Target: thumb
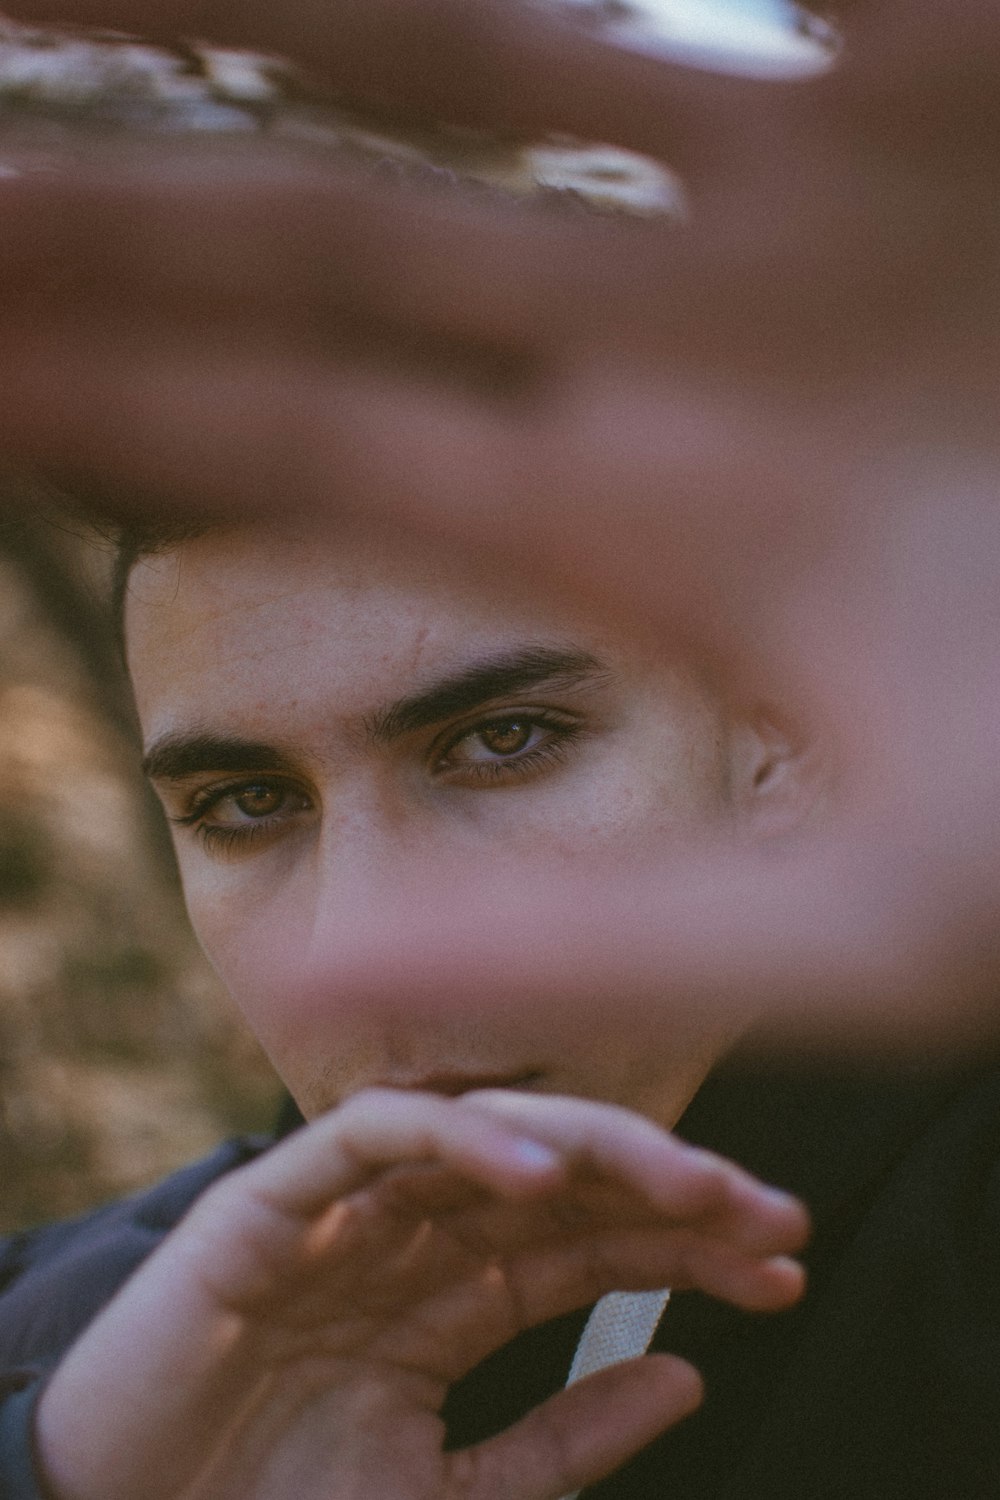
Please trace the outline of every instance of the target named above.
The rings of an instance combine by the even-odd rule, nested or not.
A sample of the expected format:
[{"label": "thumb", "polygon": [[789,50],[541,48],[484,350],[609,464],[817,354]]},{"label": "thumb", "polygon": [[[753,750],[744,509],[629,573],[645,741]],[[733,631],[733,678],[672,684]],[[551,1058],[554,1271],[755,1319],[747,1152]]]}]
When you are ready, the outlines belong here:
[{"label": "thumb", "polygon": [[464,1485],[456,1485],[455,1492],[472,1500],[558,1500],[602,1479],[664,1431],[696,1410],[704,1394],[701,1379],[694,1367],[673,1356],[655,1354],[617,1364],[578,1381],[540,1405],[511,1428],[492,1439],[454,1457],[471,1468]]}]

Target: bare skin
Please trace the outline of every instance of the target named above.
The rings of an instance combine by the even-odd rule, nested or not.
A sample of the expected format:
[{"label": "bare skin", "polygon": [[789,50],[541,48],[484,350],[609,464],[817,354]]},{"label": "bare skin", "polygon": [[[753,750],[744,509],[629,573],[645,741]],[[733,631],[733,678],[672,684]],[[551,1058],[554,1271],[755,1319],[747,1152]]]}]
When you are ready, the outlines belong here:
[{"label": "bare skin", "polygon": [[[321,45],[331,7],[175,7],[173,21],[229,40],[302,49],[355,84],[373,56],[366,85],[457,117],[546,124],[665,153],[696,176],[696,232],[686,241],[510,219],[494,208],[380,193],[274,161],[239,173],[169,154],[67,180],[11,180],[3,186],[7,453],[117,491],[195,510],[355,505],[526,561],[553,555],[575,587],[731,647],[750,681],[785,672],[820,714],[853,726],[841,743],[856,780],[837,828],[804,839],[786,860],[662,861],[555,888],[545,874],[497,897],[541,988],[600,1005],[622,980],[641,1003],[738,1011],[768,995],[808,1027],[820,1008],[872,1033],[995,1023],[996,943],[995,602],[982,568],[1000,555],[988,504],[995,473],[996,14],[982,1],[859,4],[848,11],[853,54],[835,79],[781,97],[639,60],[511,7],[432,7],[429,31],[393,33],[399,6],[371,3],[362,46]],[[371,934],[360,934],[357,985],[397,985],[401,968],[430,994],[495,974],[494,935],[472,903],[443,929],[403,902],[397,948],[373,978]],[[43,1450],[57,1484],[90,1484],[83,1497],[135,1494],[134,1452],[160,1462],[186,1425],[168,1422],[149,1449],[111,1451],[69,1420],[88,1395],[75,1355],[54,1380],[42,1409]],[[201,1240],[191,1248],[192,1282],[150,1263],[150,1293],[231,1331],[205,1296]],[[552,1497],[645,1439],[619,1429],[607,1447],[536,1468]],[[137,1352],[116,1307],[87,1337],[108,1341],[107,1397],[124,1405],[140,1389],[114,1367]],[[345,308],[363,314],[409,362],[359,367]],[[500,386],[441,377],[443,353],[460,345],[507,374]],[[400,1418],[398,1365],[376,1389],[373,1434]],[[568,978],[551,932],[575,921],[588,962]],[[234,1434],[250,1393],[242,1376],[221,1371],[222,1409]],[[933,449],[932,493],[911,510],[912,456]],[[935,650],[883,650],[919,613]],[[132,25],[135,5],[79,4],[79,18]],[[224,1198],[208,1199],[208,1243],[241,1218]],[[919,733],[943,686],[950,735]],[[327,1440],[290,1423],[307,1471]],[[235,1442],[219,1487],[243,1482],[248,1449]],[[186,1474],[191,1486],[217,1482],[204,1444]],[[608,494],[629,511],[615,547],[608,547]],[[482,1346],[481,1305],[461,1330],[467,1353]],[[572,1448],[595,1418],[565,1404]],[[643,1373],[686,1406],[669,1368]],[[431,1484],[443,1480],[433,1441],[424,1442]],[[395,33],[420,65],[401,76]],[[177,1392],[184,1418],[200,1405],[190,1384]],[[832,539],[841,549],[830,572],[814,570]],[[636,918],[624,946],[615,900]],[[220,1378],[219,1352],[208,1349],[209,1384]],[[238,1297],[237,1344],[248,1312]]]},{"label": "bare skin", "polygon": [[680,1359],[656,1355],[603,1372],[547,1402],[510,1430],[472,1450],[444,1454],[439,1412],[448,1385],[519,1330],[620,1287],[697,1287],[747,1308],[771,1311],[791,1304],[802,1290],[801,1270],[788,1256],[801,1246],[807,1225],[800,1205],[626,1111],[572,1100],[489,1091],[450,1101],[426,1094],[371,1091],[354,1099],[211,1189],[73,1348],[46,1389],[38,1415],[38,1448],[48,1484],[64,1500],[276,1500],[376,1494],[397,1500],[549,1500],[601,1476],[698,1404],[697,1374]]},{"label": "bare skin", "polygon": [[[357,507],[568,580],[574,590],[705,636],[752,683],[787,678],[837,734],[848,794],[836,821],[784,860],[645,865],[617,877],[631,891],[630,990],[682,1008],[773,1006],[780,1029],[941,1043],[996,1028],[998,851],[995,571],[998,202],[993,179],[1000,129],[995,81],[1000,32],[990,0],[863,0],[840,6],[845,55],[828,78],[787,88],[720,79],[633,54],[530,7],[465,3],[237,6],[178,2],[156,8],[165,29],[297,52],[348,92],[391,98],[437,117],[558,129],[661,153],[688,176],[695,213],[685,235],[512,213],[493,203],[382,188],[274,157],[217,163],[174,147],[80,173],[5,179],[1,236],[5,451],[101,489],[120,510],[151,504],[220,512]],[[574,1000],[605,993],[616,962],[614,894],[597,879],[568,892],[541,873],[536,891],[503,897],[540,983],[555,982],[562,959],[549,934],[576,914],[593,947]],[[422,965],[436,988],[482,982],[496,960],[474,903],[468,906],[459,974],[452,937],[401,912],[409,952],[387,957],[384,986]],[[138,26],[148,8],[123,0],[26,4],[23,15]],[[609,547],[609,495],[621,520]]]},{"label": "bare skin", "polygon": [[[127,650],[149,773],[171,823],[189,913],[205,951],[308,1117],[371,1085],[466,1088],[491,1080],[618,1103],[672,1127],[734,1031],[713,1011],[667,1020],[655,1006],[621,1024],[625,992],[599,1014],[551,1009],[509,931],[484,913],[481,933],[496,937],[496,962],[489,979],[435,995],[420,971],[376,996],[382,952],[394,952],[413,929],[401,909],[416,900],[422,921],[449,923],[462,905],[451,898],[435,912],[441,880],[472,888],[484,877],[497,896],[555,866],[557,887],[581,872],[615,871],[640,849],[683,849],[702,835],[769,842],[802,815],[809,794],[790,746],[764,723],[734,719],[705,681],[658,640],[588,616],[534,580],[494,579],[425,543],[345,526],[331,537],[293,520],[274,527],[222,528],[138,562],[130,578],[125,614]],[[355,964],[366,945],[372,987],[355,994]],[[576,971],[576,950],[565,948],[562,967]]]},{"label": "bare skin", "polygon": [[552,1500],[608,1472],[698,1403],[697,1373],[664,1355],[637,1361],[549,1401],[494,1441],[446,1455],[440,1411],[450,1385],[521,1330],[619,1289],[692,1288],[761,1312],[789,1306],[803,1288],[795,1253],[807,1228],[802,1207],[666,1133],[732,1037],[718,1017],[624,1027],[612,1007],[600,1022],[541,1005],[529,1017],[500,967],[482,990],[436,1004],[408,988],[362,1006],[340,978],[338,952],[424,873],[431,895],[438,866],[510,871],[542,851],[565,866],[606,867],[622,843],[683,841],[704,826],[763,831],[796,806],[788,747],[765,727],[736,721],[691,664],[512,577],[498,586],[431,548],[356,527],[330,539],[293,523],[213,530],[137,563],[129,582],[125,634],[149,773],[171,819],[188,907],[206,951],[313,1124],[208,1192],[70,1351],[42,1396],[37,1427],[41,1461],[60,1500],[245,1500],[377,1495],[407,1500]]}]

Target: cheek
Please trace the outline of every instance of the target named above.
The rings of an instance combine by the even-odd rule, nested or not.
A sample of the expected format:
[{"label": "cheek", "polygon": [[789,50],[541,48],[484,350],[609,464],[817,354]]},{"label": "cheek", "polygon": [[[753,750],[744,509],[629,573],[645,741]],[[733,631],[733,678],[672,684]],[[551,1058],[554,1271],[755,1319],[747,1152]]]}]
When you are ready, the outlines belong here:
[{"label": "cheek", "polygon": [[729,810],[729,738],[720,714],[713,704],[699,701],[687,707],[683,715],[651,710],[633,741],[624,787],[634,818],[642,820],[643,829],[696,831],[708,828]]},{"label": "cheek", "polygon": [[300,983],[303,933],[296,932],[266,907],[255,906],[254,918],[248,918],[246,905],[240,902],[238,910],[217,907],[193,919],[199,941],[242,1016],[269,1057],[276,1071],[305,1109],[318,1068],[324,1065],[329,1049],[326,1039],[331,1032],[344,1038],[344,1018],[334,1015],[331,1000],[336,988],[330,983],[320,1000],[318,986]]},{"label": "cheek", "polygon": [[685,836],[710,829],[726,808],[726,780],[714,742],[703,738],[691,741],[641,741],[623,746],[614,741],[594,747],[574,769],[525,790],[522,795],[501,793],[479,799],[477,825],[503,848],[525,858],[545,859],[559,852],[584,857],[597,854],[602,846],[639,836]]},{"label": "cheek", "polygon": [[235,870],[212,869],[200,860],[197,867],[186,870],[184,858],[180,859],[188,912],[199,942],[230,995],[266,1048],[273,1054],[272,1045],[265,1033],[274,1029],[272,1023],[281,1017],[295,1023],[287,979],[295,954],[301,951],[304,936],[300,912],[298,921],[278,890],[265,891],[254,882],[250,889]]},{"label": "cheek", "polygon": [[270,869],[266,878],[237,865],[212,870],[193,860],[185,881],[188,909],[198,940],[233,1000],[282,1077],[308,1114],[328,1105],[359,1076],[370,1077],[383,1070],[396,1033],[414,1020],[409,1011],[400,1012],[398,986],[355,995],[344,981],[344,970],[358,969],[359,954],[378,952],[371,917],[380,907],[378,893],[366,886],[358,902],[323,900],[304,869],[296,876]]}]

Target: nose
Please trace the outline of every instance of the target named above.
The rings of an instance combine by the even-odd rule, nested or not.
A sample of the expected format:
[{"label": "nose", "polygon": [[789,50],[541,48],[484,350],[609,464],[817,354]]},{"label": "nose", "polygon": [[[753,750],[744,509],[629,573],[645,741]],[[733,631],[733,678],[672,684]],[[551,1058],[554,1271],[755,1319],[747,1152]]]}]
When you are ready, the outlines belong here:
[{"label": "nose", "polygon": [[[341,987],[348,974],[366,973],[378,990],[379,967],[388,952],[413,939],[440,913],[435,891],[443,865],[449,862],[438,831],[392,815],[392,810],[373,806],[369,801],[327,817],[307,868],[300,870],[289,916],[299,935],[293,960],[297,982],[304,991],[319,992]],[[398,976],[393,968],[392,989],[398,992]]]}]

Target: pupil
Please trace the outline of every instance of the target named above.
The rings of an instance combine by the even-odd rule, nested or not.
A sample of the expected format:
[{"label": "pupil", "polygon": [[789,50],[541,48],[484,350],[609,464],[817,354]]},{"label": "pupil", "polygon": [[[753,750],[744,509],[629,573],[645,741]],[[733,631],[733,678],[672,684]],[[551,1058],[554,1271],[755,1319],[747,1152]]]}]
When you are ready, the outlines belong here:
[{"label": "pupil", "polygon": [[481,733],[482,740],[488,749],[498,754],[509,755],[516,753],[525,747],[530,737],[531,725],[512,721],[485,728]]},{"label": "pupil", "polygon": [[245,789],[236,799],[237,804],[244,813],[251,816],[260,816],[274,811],[280,799],[280,794],[272,788],[263,785]]}]

